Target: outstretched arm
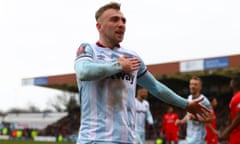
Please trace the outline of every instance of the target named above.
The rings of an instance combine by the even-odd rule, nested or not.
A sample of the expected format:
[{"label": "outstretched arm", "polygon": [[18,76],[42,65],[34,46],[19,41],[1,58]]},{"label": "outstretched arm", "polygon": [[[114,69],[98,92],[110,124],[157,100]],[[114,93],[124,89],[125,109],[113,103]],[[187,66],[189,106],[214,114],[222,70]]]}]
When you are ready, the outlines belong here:
[{"label": "outstretched arm", "polygon": [[189,118],[189,113],[187,113],[182,119],[178,119],[175,121],[175,125],[179,125],[178,126],[186,123]]},{"label": "outstretched arm", "polygon": [[204,98],[197,98],[199,99],[195,99],[191,101],[189,101],[186,109],[187,111],[188,112],[193,115],[190,116],[191,119],[195,119],[200,121],[203,122],[208,122],[212,120],[211,115],[210,109],[207,108],[207,107],[200,103],[200,102],[204,100]]},{"label": "outstretched arm", "polygon": [[144,75],[139,78],[138,79],[138,84],[141,86],[146,88],[150,93],[164,102],[181,108],[186,110],[191,113],[197,118],[201,117],[202,119],[206,119],[208,114],[210,113],[210,110],[201,104],[199,103],[204,99],[196,99],[188,102],[187,99],[185,99],[178,95],[166,86],[160,82],[155,79],[151,73],[147,72]]}]

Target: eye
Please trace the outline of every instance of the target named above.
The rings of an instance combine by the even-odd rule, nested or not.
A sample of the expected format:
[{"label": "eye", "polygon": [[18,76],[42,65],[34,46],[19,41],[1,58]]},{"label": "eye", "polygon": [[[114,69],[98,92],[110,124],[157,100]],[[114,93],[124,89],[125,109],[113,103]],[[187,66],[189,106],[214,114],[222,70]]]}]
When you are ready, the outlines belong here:
[{"label": "eye", "polygon": [[114,18],[113,16],[110,20],[114,22],[118,22],[120,18],[116,16]]},{"label": "eye", "polygon": [[122,18],[122,21],[125,25],[126,21],[126,18]]},{"label": "eye", "polygon": [[111,19],[111,21],[116,23],[117,22],[121,20],[125,25],[126,21],[126,18],[122,17],[114,16],[115,17],[111,17],[110,21]]}]

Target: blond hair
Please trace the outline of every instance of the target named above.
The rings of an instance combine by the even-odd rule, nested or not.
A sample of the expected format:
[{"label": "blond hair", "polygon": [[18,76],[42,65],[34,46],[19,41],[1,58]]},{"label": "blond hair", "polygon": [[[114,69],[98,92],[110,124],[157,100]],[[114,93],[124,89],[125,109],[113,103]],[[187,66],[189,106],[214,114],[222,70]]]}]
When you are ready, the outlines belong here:
[{"label": "blond hair", "polygon": [[96,11],[95,16],[96,21],[98,21],[101,16],[106,10],[111,9],[120,10],[121,5],[119,3],[115,2],[111,2],[107,4],[106,4],[101,7]]},{"label": "blond hair", "polygon": [[200,77],[196,76],[192,76],[191,79],[192,80],[196,80],[200,82],[200,85],[202,85],[202,81]]}]

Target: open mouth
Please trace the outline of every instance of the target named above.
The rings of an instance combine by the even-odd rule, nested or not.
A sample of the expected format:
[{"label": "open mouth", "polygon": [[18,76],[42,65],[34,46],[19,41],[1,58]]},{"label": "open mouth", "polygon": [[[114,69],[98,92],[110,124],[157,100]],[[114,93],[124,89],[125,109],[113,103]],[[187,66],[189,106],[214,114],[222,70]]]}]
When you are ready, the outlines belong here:
[{"label": "open mouth", "polygon": [[124,32],[120,31],[116,32],[118,35],[124,35]]}]

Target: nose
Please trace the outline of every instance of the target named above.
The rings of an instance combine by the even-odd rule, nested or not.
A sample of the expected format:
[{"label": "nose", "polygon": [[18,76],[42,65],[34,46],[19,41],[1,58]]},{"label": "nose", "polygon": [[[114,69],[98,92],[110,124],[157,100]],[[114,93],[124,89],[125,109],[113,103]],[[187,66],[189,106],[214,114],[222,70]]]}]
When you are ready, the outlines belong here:
[{"label": "nose", "polygon": [[124,28],[125,27],[125,23],[124,23],[121,21],[119,21],[118,24],[119,27]]},{"label": "nose", "polygon": [[126,20],[125,18],[120,18],[118,22],[119,25],[121,26],[125,26]]}]

